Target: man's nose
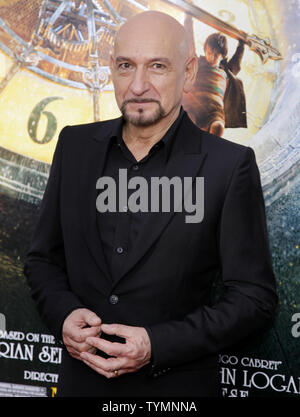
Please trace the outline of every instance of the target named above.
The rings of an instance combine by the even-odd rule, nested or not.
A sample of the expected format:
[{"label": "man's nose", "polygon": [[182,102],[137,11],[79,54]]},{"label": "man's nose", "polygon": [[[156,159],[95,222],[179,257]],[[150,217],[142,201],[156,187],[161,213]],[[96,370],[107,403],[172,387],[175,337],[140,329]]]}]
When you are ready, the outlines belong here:
[{"label": "man's nose", "polygon": [[132,81],[130,86],[131,92],[135,95],[140,96],[142,95],[150,89],[150,85],[147,76],[147,72],[145,68],[137,68],[135,72],[134,73]]}]

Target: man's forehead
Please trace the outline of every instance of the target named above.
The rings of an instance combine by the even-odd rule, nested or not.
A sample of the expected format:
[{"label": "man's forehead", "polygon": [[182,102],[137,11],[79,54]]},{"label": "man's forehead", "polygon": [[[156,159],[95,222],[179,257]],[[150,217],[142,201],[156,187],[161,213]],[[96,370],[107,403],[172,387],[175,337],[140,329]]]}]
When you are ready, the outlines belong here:
[{"label": "man's forehead", "polygon": [[162,58],[166,60],[172,61],[178,47],[172,40],[165,37],[163,39],[155,36],[144,37],[146,36],[139,36],[135,35],[131,40],[124,38],[119,39],[115,44],[114,51],[114,55],[115,59],[118,57],[125,57],[136,60],[142,58],[146,60],[150,60],[156,58]]}]

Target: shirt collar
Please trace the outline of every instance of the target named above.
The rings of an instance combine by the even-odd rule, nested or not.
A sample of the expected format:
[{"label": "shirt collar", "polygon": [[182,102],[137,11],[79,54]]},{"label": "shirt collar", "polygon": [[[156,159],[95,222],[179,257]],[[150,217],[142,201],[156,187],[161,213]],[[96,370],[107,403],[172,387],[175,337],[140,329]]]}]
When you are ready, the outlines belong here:
[{"label": "shirt collar", "polygon": [[[163,137],[151,148],[150,153],[154,148],[154,146],[158,147],[163,145],[164,147],[165,160],[167,160],[170,154],[171,149],[174,137],[175,137],[178,128],[185,112],[182,106],[181,106],[179,114],[177,118],[170,127]],[[124,122],[125,122],[123,117],[120,117],[114,127],[110,135],[110,143],[116,142],[114,143],[120,144],[124,142],[122,136],[122,131]]]}]

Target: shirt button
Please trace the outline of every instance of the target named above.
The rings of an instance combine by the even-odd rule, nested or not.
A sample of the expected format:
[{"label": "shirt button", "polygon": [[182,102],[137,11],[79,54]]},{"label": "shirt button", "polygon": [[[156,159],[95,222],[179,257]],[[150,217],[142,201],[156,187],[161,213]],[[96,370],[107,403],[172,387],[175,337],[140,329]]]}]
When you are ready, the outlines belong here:
[{"label": "shirt button", "polygon": [[122,247],[117,247],[116,251],[118,252],[116,253],[122,254],[124,250],[123,249]]},{"label": "shirt button", "polygon": [[133,165],[132,169],[136,171],[140,168],[139,167],[138,165]]},{"label": "shirt button", "polygon": [[119,301],[119,299],[117,295],[113,294],[109,297],[109,302],[112,304],[117,304]]}]

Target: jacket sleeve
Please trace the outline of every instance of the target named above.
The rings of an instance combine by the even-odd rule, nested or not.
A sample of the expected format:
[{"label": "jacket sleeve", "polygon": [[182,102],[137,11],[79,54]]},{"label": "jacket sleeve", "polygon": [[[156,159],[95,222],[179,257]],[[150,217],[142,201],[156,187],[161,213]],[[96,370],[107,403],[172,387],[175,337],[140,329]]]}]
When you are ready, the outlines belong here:
[{"label": "jacket sleeve", "polygon": [[230,346],[265,325],[271,318],[277,305],[277,297],[269,250],[265,213],[265,208],[259,173],[256,163],[253,149],[245,147],[242,155],[239,159],[228,184],[220,218],[218,238],[220,263],[224,288],[224,293],[217,303],[211,306],[204,305],[189,313],[181,320],[174,320],[147,326],[152,348],[152,366],[154,370],[180,365],[186,362],[199,359],[207,355],[215,354],[221,350]]},{"label": "jacket sleeve", "polygon": [[63,142],[66,131],[69,127],[65,127],[60,134],[54,154],[48,180],[40,207],[37,220],[29,249],[26,255],[23,271],[28,281],[31,291],[33,299],[36,301],[38,310],[43,320],[55,336],[59,339],[61,338],[61,328],[64,320],[67,315],[76,308],[84,307],[81,303],[69,288],[64,249],[64,245],[60,215],[60,190],[62,171],[63,147]]}]

